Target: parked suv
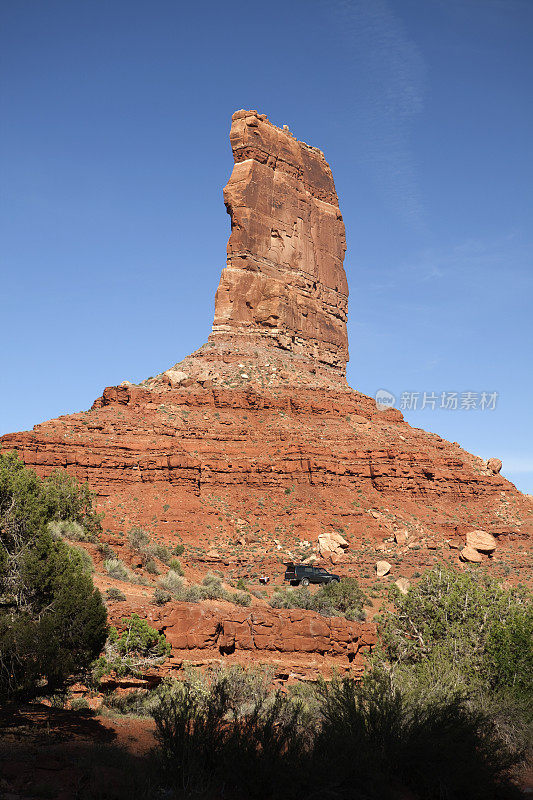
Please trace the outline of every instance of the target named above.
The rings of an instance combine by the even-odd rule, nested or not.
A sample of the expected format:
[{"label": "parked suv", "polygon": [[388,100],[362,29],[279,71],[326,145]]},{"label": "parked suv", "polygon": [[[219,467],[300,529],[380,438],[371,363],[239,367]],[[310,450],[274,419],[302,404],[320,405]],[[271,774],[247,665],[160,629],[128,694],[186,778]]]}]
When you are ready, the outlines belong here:
[{"label": "parked suv", "polygon": [[297,565],[292,562],[285,563],[286,569],[284,576],[284,580],[295,586],[300,585],[307,586],[310,584],[326,584],[335,581],[340,582],[340,576],[330,573],[322,567],[301,564]]}]

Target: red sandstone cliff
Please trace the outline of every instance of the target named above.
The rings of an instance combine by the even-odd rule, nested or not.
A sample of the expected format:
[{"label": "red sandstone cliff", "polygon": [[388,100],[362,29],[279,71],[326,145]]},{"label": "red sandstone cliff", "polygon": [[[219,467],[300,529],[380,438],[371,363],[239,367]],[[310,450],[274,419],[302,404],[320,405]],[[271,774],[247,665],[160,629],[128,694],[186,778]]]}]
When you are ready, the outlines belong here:
[{"label": "red sandstone cliff", "polygon": [[[345,379],[347,351],[346,320],[348,291],[343,266],[345,246],[344,227],[330,170],[321,152],[304,144],[257,113],[240,111],[233,116],[231,139],[235,165],[224,196],[232,220],[227,259],[216,296],[214,328],[205,346],[166,372],[137,386],[127,383],[106,389],[90,410],[37,425],[31,432],[8,434],[0,440],[3,449],[17,449],[26,463],[44,475],[59,467],[87,481],[97,491],[106,529],[119,533],[138,523],[169,544],[184,541],[186,570],[194,578],[209,566],[221,566],[229,580],[243,575],[253,579],[261,571],[279,575],[283,557],[303,558],[311,554],[321,533],[339,530],[350,545],[344,554],[329,557],[339,563],[336,570],[370,582],[379,553],[393,561],[392,577],[410,573],[443,558],[456,559],[466,531],[479,527],[497,536],[500,546],[491,563],[512,559],[515,570],[526,564],[513,542],[525,541],[531,529],[531,503],[483,461],[437,436],[409,426],[397,410],[378,411],[373,400],[349,388]],[[117,536],[114,544],[122,554],[128,549]]]},{"label": "red sandstone cliff", "polygon": [[229,181],[224,191],[224,200],[231,217],[231,231],[227,251],[227,266],[223,271],[216,298],[212,340],[223,334],[272,338],[280,347],[335,367],[344,376],[348,352],[346,324],[348,289],[343,263],[346,248],[344,227],[330,167],[320,151],[296,140],[289,131],[276,128],[263,115],[239,110],[233,116],[230,137],[235,164]]}]

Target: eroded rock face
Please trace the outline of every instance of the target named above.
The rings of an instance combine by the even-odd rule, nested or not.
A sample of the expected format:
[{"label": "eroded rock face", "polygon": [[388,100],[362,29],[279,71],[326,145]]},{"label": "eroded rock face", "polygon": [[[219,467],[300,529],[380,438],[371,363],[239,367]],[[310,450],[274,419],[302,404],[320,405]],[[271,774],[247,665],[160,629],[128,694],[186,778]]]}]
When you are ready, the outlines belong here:
[{"label": "eroded rock face", "polygon": [[287,130],[278,128],[269,122],[265,115],[243,110],[233,115],[230,137],[235,164],[230,179],[224,190],[224,200],[231,217],[231,232],[227,249],[227,262],[216,294],[214,324],[210,341],[229,335],[259,336],[280,348],[300,354],[333,368],[344,377],[348,353],[346,322],[347,316],[348,288],[343,262],[346,246],[345,231],[331,172],[322,152],[299,141]]},{"label": "eroded rock face", "polygon": [[481,530],[475,530],[473,531],[469,531],[466,535],[466,542],[467,546],[481,552],[493,552],[497,546],[497,540],[491,534]]},{"label": "eroded rock face", "polygon": [[[89,410],[36,425],[32,431],[0,436],[0,448],[17,450],[26,464],[43,477],[60,468],[88,483],[97,494],[108,544],[134,569],[140,564],[128,559],[126,532],[139,524],[160,542],[187,547],[183,561],[187,579],[196,582],[216,565],[231,580],[261,572],[276,581],[284,573],[283,559],[329,560],[337,573],[370,580],[379,551],[385,558],[402,548],[403,565],[422,570],[436,562],[432,547],[452,539],[461,547],[466,533],[474,528],[498,535],[498,547],[513,553],[515,572],[528,566],[525,550],[513,549],[515,537],[525,543],[531,529],[531,502],[499,474],[459,447],[408,424],[397,409],[377,410],[375,401],[350,388],[345,381],[347,288],[343,268],[344,234],[331,174],[323,156],[253,112],[237,112],[231,131],[236,166],[225,192],[233,223],[226,266],[217,295],[214,329],[207,343],[174,367],[136,386],[127,381],[106,389]],[[205,613],[197,606],[172,618],[138,596],[131,608],[169,632],[176,659],[232,658],[253,661],[269,652],[290,670],[323,669],[324,658],[346,663],[361,650],[358,630],[306,613],[254,607]],[[104,589],[110,584],[101,562],[94,573]],[[461,555],[477,562],[483,557],[471,546]],[[329,545],[310,551],[303,541]]]}]

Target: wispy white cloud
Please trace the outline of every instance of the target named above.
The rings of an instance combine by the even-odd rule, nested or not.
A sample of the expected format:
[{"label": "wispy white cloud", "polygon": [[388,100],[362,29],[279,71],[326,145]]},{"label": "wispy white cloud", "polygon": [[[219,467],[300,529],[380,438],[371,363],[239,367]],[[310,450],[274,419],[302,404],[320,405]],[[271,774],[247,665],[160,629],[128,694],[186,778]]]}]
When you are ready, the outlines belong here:
[{"label": "wispy white cloud", "polygon": [[417,166],[410,139],[413,125],[423,108],[426,89],[426,65],[419,49],[409,36],[401,20],[386,0],[337,0],[332,7],[338,28],[339,44],[345,51],[348,73],[342,76],[348,88],[346,95],[346,108],[357,136],[357,157],[371,172],[378,189],[385,199],[406,223],[417,228],[424,228],[424,208],[417,177]]},{"label": "wispy white cloud", "polygon": [[506,456],[500,456],[503,464],[502,472],[513,474],[533,473],[533,455],[529,456],[514,455]]},{"label": "wispy white cloud", "polygon": [[460,275],[462,280],[467,276],[473,280],[480,277],[486,282],[497,273],[500,277],[505,275],[507,281],[512,277],[515,288],[530,286],[533,279],[531,268],[531,243],[523,241],[514,231],[490,238],[469,239],[441,248],[432,247],[423,249],[407,260],[402,261],[390,268],[380,268],[382,280],[369,286],[372,291],[379,293],[389,291],[407,282],[411,285],[442,279],[448,281],[455,275]]}]

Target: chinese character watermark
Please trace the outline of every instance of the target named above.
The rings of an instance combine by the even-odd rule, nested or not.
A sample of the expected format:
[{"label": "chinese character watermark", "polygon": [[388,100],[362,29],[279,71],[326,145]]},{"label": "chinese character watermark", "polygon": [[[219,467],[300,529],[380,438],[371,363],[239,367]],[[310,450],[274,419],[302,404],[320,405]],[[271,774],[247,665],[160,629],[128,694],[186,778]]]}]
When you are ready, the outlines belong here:
[{"label": "chinese character watermark", "polygon": [[[443,391],[439,393],[432,391],[404,391],[400,393],[398,407],[401,411],[430,410],[449,410],[472,411],[478,410],[483,411],[496,409],[499,393],[495,391],[483,391],[479,392],[469,390],[460,392],[456,391]],[[376,407],[381,411],[396,407],[396,396],[388,390],[380,389],[375,394]]]}]

